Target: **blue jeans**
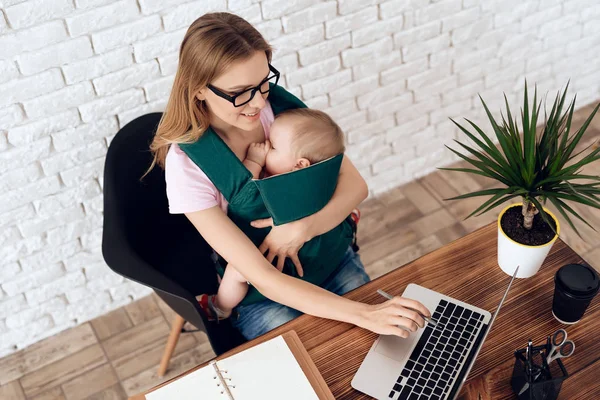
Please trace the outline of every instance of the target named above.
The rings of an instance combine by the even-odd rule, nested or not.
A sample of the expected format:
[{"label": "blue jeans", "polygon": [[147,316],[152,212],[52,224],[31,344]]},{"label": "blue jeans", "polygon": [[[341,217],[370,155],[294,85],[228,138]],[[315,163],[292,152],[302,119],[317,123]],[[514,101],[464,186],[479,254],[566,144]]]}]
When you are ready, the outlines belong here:
[{"label": "blue jeans", "polygon": [[[250,340],[263,334],[301,315],[300,311],[291,308],[268,299],[263,301],[243,306],[237,306],[232,315],[231,322],[234,327],[237,328],[246,339]],[[343,259],[339,266],[321,286],[323,288],[338,295],[342,295],[370,281],[358,254],[349,247],[345,254]]]}]

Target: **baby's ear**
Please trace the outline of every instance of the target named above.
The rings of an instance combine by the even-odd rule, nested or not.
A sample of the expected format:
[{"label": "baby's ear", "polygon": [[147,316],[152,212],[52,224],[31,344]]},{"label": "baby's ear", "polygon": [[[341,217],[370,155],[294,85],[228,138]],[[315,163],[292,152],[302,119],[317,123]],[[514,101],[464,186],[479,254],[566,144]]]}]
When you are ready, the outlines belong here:
[{"label": "baby's ear", "polygon": [[305,158],[299,158],[296,162],[294,169],[300,169],[305,168],[311,165],[309,160]]}]

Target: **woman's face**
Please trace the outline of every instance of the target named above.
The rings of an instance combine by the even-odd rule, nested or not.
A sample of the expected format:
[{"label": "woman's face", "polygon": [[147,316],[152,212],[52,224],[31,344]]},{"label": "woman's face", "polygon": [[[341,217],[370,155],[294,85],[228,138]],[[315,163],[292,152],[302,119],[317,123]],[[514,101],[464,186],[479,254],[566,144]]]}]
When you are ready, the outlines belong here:
[{"label": "woman's face", "polygon": [[[265,107],[265,103],[268,93],[263,94],[258,90],[250,102],[237,108],[231,102],[218,96],[208,88],[203,88],[197,97],[207,103],[210,113],[211,125],[218,127],[234,127],[246,131],[252,131],[260,125],[260,111]],[[221,75],[209,84],[229,95],[233,96],[246,90],[258,86],[270,73],[267,59],[264,52],[257,51],[250,58],[234,63]]]}]

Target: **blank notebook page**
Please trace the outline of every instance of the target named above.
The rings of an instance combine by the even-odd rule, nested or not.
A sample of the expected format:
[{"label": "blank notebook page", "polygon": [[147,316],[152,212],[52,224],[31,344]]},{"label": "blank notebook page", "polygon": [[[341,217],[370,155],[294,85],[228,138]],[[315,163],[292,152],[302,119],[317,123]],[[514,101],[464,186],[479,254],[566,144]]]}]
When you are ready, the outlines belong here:
[{"label": "blank notebook page", "polygon": [[196,399],[219,400],[228,400],[227,394],[221,394],[222,388],[216,385],[220,381],[214,378],[216,375],[212,365],[208,365],[152,392],[145,395],[147,400],[171,400],[175,399],[188,400]]},{"label": "blank notebook page", "polygon": [[[313,399],[318,400],[318,397],[282,336],[279,336],[217,362],[222,375],[231,386],[230,390],[235,400],[273,399],[308,400]],[[208,365],[151,393],[145,394],[148,400],[186,399],[228,400],[227,394],[221,394],[222,388],[216,385],[220,379],[214,379],[216,375],[212,366]]]}]

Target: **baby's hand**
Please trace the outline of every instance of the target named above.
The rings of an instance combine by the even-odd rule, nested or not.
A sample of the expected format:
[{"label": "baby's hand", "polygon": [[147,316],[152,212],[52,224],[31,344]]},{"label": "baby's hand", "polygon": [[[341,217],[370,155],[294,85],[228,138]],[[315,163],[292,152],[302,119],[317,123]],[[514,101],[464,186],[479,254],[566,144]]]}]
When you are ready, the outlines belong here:
[{"label": "baby's hand", "polygon": [[247,152],[246,159],[256,163],[262,167],[264,167],[267,154],[271,148],[270,141],[266,141],[261,143],[254,143],[250,144]]}]

